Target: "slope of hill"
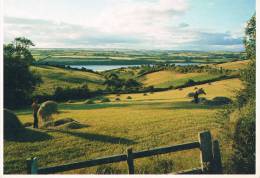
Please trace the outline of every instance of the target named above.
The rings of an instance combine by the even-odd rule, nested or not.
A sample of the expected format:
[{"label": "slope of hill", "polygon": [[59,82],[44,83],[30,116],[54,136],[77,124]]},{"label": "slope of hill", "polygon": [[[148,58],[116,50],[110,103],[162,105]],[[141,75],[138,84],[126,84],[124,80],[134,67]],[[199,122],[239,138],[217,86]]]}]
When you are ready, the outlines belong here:
[{"label": "slope of hill", "polygon": [[35,93],[40,94],[46,93],[47,94],[52,94],[54,91],[56,87],[60,87],[64,88],[67,87],[71,87],[71,88],[80,86],[85,83],[88,84],[89,89],[91,90],[102,89],[103,87],[104,77],[101,75],[94,73],[82,71],[71,70],[54,67],[49,66],[45,66],[37,67],[33,66],[32,65],[31,70],[41,75],[43,82],[40,86],[37,87]]},{"label": "slope of hill", "polygon": [[146,86],[151,86],[151,85],[157,88],[166,88],[172,86],[174,87],[179,86],[184,84],[191,79],[192,80],[196,82],[208,80],[215,79],[220,77],[220,75],[216,75],[207,73],[206,72],[200,73],[180,73],[173,71],[157,71],[159,72],[155,72],[148,74],[147,74],[139,78],[139,81],[143,83]]},{"label": "slope of hill", "polygon": [[218,64],[212,64],[212,66],[219,68],[221,68],[222,66],[223,69],[236,70],[244,69],[247,65],[249,62],[249,60],[243,60],[241,61],[229,62]]},{"label": "slope of hill", "polygon": [[[5,173],[24,173],[26,170],[25,160],[33,155],[39,157],[38,167],[52,166],[72,162],[87,160],[100,157],[123,153],[130,146],[136,151],[157,147],[182,143],[197,140],[197,133],[204,130],[210,130],[214,137],[220,141],[221,145],[221,151],[223,164],[225,164],[230,153],[230,143],[221,136],[223,129],[219,121],[215,116],[220,109],[219,107],[190,103],[191,98],[186,97],[189,92],[194,91],[194,87],[189,87],[182,90],[172,90],[145,95],[141,94],[123,94],[119,96],[113,95],[106,96],[111,99],[111,103],[87,104],[81,102],[75,103],[60,103],[59,107],[61,111],[60,114],[54,116],[55,119],[68,118],[72,118],[88,126],[77,130],[62,130],[58,129],[48,130],[42,129],[32,130],[31,141],[5,141],[4,146],[4,155]],[[171,161],[175,164],[169,169],[176,171],[199,166],[199,153],[197,149],[174,154],[161,155],[154,158],[147,158],[136,160],[135,164],[137,173],[150,172],[149,167],[161,160],[167,163]],[[232,97],[234,95],[233,90],[241,88],[241,81],[238,79],[230,79],[211,83],[211,85],[205,84],[196,87],[203,87],[207,93],[206,98],[211,99],[218,96]],[[96,167],[76,170],[66,173],[75,174],[98,173],[98,170],[105,168],[101,166]],[[31,109],[29,108],[25,111],[16,112],[23,123],[32,121]],[[119,173],[127,173],[127,168],[124,163],[120,164],[112,164],[110,169]],[[121,101],[115,101],[116,97],[120,97]],[[133,99],[125,99],[130,95]]]}]

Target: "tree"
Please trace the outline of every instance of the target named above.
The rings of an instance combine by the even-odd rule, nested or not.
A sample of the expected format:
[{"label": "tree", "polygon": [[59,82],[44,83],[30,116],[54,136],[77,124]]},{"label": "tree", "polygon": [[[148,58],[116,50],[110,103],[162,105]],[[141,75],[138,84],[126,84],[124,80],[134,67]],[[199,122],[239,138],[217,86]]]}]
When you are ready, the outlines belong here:
[{"label": "tree", "polygon": [[22,107],[30,101],[32,93],[37,85],[41,82],[40,76],[34,73],[29,70],[29,66],[34,60],[28,48],[34,44],[29,40],[25,38],[16,38],[13,42],[4,46],[4,107],[9,108],[13,108]]},{"label": "tree", "polygon": [[255,94],[256,90],[255,86],[256,68],[256,29],[255,14],[248,22],[245,31],[245,38],[244,42],[247,58],[250,59],[250,62],[246,69],[241,72],[241,78],[243,82],[245,87],[238,93],[237,98],[237,102],[235,107],[235,111],[239,113],[236,118],[237,122],[235,126],[235,130],[233,136],[234,143],[233,148],[234,152],[232,156],[232,161],[231,165],[233,173],[254,174],[255,172],[255,118],[256,120],[255,111]]}]

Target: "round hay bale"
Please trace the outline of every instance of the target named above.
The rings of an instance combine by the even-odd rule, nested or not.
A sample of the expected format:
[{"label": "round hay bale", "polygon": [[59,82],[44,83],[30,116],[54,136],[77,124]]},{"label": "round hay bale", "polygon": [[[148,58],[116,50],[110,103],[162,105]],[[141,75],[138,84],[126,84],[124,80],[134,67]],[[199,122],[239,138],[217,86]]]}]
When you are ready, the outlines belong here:
[{"label": "round hay bale", "polygon": [[41,118],[43,122],[46,122],[52,120],[52,115],[56,113],[58,113],[58,104],[56,102],[52,101],[47,101],[43,103],[40,106],[39,111],[38,109],[38,114],[39,118]]},{"label": "round hay bale", "polygon": [[127,99],[132,99],[132,97],[131,96],[127,96],[126,100]]},{"label": "round hay bale", "polygon": [[120,98],[115,98],[115,101],[120,101]]},{"label": "round hay bale", "polygon": [[11,110],[5,109],[4,110],[4,139],[6,139],[12,137],[17,137],[20,132],[24,130],[24,128],[22,124],[18,118]]}]

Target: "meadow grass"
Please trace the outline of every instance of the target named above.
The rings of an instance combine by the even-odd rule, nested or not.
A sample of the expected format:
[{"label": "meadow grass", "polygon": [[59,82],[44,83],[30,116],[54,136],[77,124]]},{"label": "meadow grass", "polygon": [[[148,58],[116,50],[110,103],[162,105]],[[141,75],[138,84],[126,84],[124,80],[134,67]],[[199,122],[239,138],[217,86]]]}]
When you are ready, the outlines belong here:
[{"label": "meadow grass", "polygon": [[37,67],[33,66],[32,65],[31,70],[41,75],[43,83],[36,87],[35,93],[38,94],[42,94],[46,93],[47,94],[51,94],[55,91],[56,87],[63,87],[61,88],[68,87],[76,87],[80,86],[84,83],[87,83],[90,90],[95,90],[104,88],[103,87],[104,77],[101,75],[89,72],[72,70],[65,69],[54,67],[47,66],[43,67]]},{"label": "meadow grass", "polygon": [[180,73],[173,71],[159,71],[157,72],[151,73],[143,76],[139,78],[139,82],[140,81],[146,86],[151,86],[151,85],[157,88],[166,88],[171,86],[176,87],[184,84],[190,79],[196,82],[213,79],[220,77],[220,75],[215,75],[204,72],[202,73],[194,73],[196,72],[190,73]]},{"label": "meadow grass", "polygon": [[[182,90],[171,90],[162,92],[150,93],[145,96],[142,94],[121,94],[120,96],[112,95],[105,96],[112,101],[108,103],[86,104],[82,101],[76,101],[73,103],[59,103],[60,113],[54,116],[54,119],[72,118],[88,127],[74,130],[48,129],[28,129],[27,134],[19,136],[24,139],[16,140],[4,140],[4,173],[26,173],[26,164],[25,160],[30,157],[35,156],[39,158],[39,167],[51,166],[73,162],[87,160],[116,154],[125,153],[128,147],[132,147],[134,151],[149,149],[156,147],[178,144],[197,140],[197,133],[206,130],[210,130],[214,138],[219,140],[224,163],[227,161],[230,150],[230,142],[221,138],[223,128],[215,114],[222,109],[218,107],[191,103],[191,98],[185,97],[189,92],[194,91],[194,87],[189,87]],[[199,150],[186,151],[135,160],[136,173],[163,173],[181,170],[199,166]],[[211,85],[205,84],[196,87],[203,87],[207,93],[206,98],[211,99],[217,96],[233,97],[233,90],[241,88],[241,83],[239,79],[230,79],[212,83]],[[127,164],[124,162],[89,168],[70,171],[64,173],[69,174],[112,173],[127,173]],[[31,122],[33,120],[30,108],[17,111],[15,111],[22,123]],[[118,96],[122,100],[114,101]],[[127,99],[128,95],[132,97],[132,100]]]}]

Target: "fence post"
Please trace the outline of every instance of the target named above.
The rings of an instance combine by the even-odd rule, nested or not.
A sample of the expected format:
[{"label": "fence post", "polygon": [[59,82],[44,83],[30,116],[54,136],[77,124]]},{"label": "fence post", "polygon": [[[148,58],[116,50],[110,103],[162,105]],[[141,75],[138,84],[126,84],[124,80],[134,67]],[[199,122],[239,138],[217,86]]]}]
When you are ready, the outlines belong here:
[{"label": "fence post", "polygon": [[134,174],[134,162],[133,157],[132,148],[128,148],[127,151],[127,157],[128,171],[129,174]]},{"label": "fence post", "polygon": [[26,160],[27,164],[27,174],[37,174],[38,170],[37,162],[37,158],[35,156],[34,158],[30,158]]},{"label": "fence post", "polygon": [[213,163],[214,173],[217,174],[222,174],[223,172],[222,168],[221,155],[219,146],[219,142],[216,140],[214,140],[213,145],[213,159],[214,165]]},{"label": "fence post", "polygon": [[212,144],[211,135],[209,131],[204,131],[206,132],[201,132],[199,133],[200,151],[201,164],[202,172],[205,173],[211,173],[212,169],[212,162],[213,158],[212,149]]}]

